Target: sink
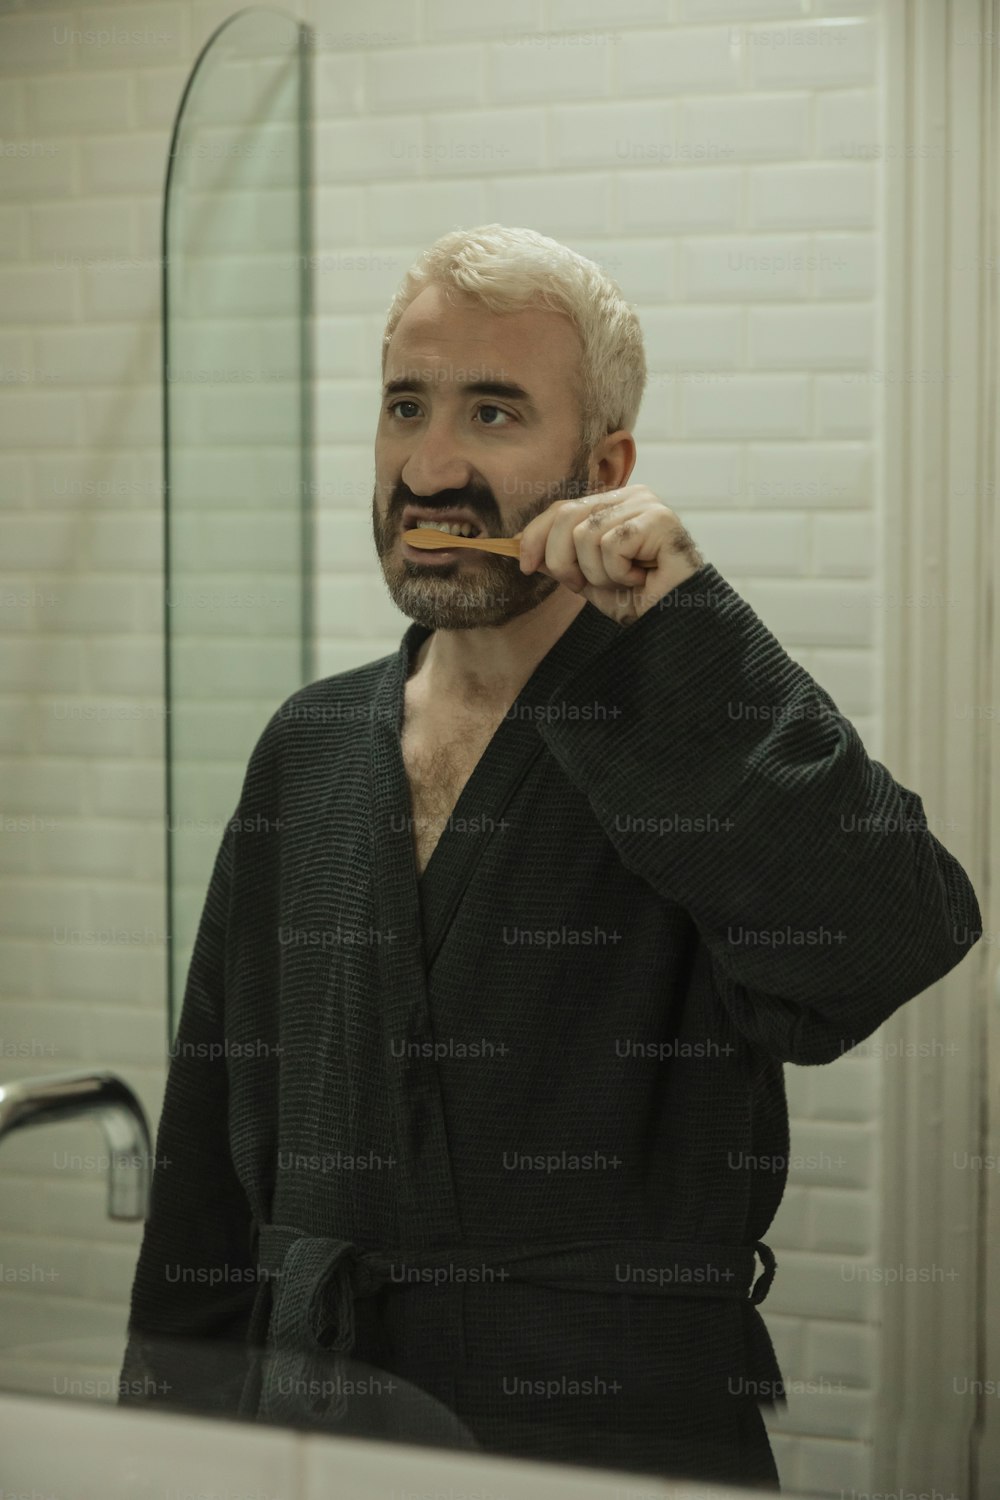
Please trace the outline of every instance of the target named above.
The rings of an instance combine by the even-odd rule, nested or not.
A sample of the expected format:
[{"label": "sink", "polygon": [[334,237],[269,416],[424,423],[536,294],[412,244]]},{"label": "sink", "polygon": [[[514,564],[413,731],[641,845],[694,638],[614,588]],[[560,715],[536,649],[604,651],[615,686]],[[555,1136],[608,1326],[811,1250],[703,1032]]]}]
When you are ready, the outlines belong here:
[{"label": "sink", "polygon": [[[46,1399],[0,1392],[0,1439],[4,1491],[74,1500],[161,1500],[165,1493],[211,1500],[367,1500],[398,1500],[401,1495],[462,1495],[491,1500],[749,1500],[760,1492],[597,1470],[355,1438],[325,1436],[167,1412]],[[782,1500],[806,1500],[784,1491]]]},{"label": "sink", "polygon": [[[418,1386],[361,1361],[330,1353],[302,1360],[293,1355],[266,1355],[241,1343],[159,1337],[146,1339],[123,1370],[126,1339],[105,1334],[40,1340],[0,1347],[0,1391],[63,1397],[115,1406],[220,1416],[265,1426],[279,1426],[480,1452],[480,1444],[450,1409]],[[241,1393],[251,1374],[271,1393],[271,1410],[240,1412]]]},{"label": "sink", "polygon": [[[371,1378],[387,1379],[386,1371],[340,1356],[335,1365],[364,1396],[351,1396],[331,1429],[329,1414],[314,1416],[307,1402],[289,1425],[272,1425],[230,1412],[222,1416],[171,1405],[160,1398],[119,1401],[124,1339],[92,1334],[0,1347],[0,1446],[3,1492],[56,1496],[67,1500],[162,1500],[165,1483],[173,1494],[211,1500],[330,1500],[399,1500],[400,1494],[464,1494],[508,1500],[742,1500],[760,1492],[638,1474],[527,1460],[483,1451],[452,1412],[419,1388],[394,1376],[392,1398],[382,1400]],[[239,1390],[250,1363],[267,1371],[268,1359],[242,1345],[211,1342],[195,1365],[192,1392],[200,1375],[205,1391]],[[191,1363],[191,1342],[157,1339],[150,1344],[160,1369],[169,1370],[171,1350]]]}]

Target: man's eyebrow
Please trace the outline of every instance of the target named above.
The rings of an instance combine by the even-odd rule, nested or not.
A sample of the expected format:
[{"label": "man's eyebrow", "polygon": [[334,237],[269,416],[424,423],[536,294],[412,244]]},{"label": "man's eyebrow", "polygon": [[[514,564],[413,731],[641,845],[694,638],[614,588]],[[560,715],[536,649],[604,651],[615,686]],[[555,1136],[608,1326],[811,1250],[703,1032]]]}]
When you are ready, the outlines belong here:
[{"label": "man's eyebrow", "polygon": [[[517,383],[498,381],[478,381],[459,384],[461,389],[468,394],[494,396],[520,403],[528,410],[537,414],[538,408],[527,391]],[[402,377],[385,383],[383,387],[383,396],[389,396],[410,391],[424,392],[440,382],[433,382],[420,378],[409,379]]]}]

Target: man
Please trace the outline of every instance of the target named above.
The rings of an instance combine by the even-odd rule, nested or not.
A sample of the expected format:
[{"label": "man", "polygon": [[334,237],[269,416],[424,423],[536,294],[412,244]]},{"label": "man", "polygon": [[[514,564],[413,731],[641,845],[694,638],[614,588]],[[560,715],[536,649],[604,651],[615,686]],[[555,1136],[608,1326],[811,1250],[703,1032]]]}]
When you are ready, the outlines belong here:
[{"label": "man", "polygon": [[[981,921],[966,873],[925,827],[921,799],[868,757],[852,724],[696,548],[672,508],[631,477],[645,363],[637,318],[599,268],[546,237],[492,225],[444,236],[410,272],[388,312],[373,496],[375,545],[392,598],[412,621],[396,654],[302,688],[275,712],[251,758],[239,807],[219,849],[190,971],[158,1140],[152,1204],[132,1295],[132,1359],[140,1369],[145,1337],[166,1333],[247,1340],[270,1355],[240,1396],[243,1411],[294,1419],[294,1393],[333,1351],[394,1373],[442,1402],[487,1450],[777,1488],[777,1476],[759,1406],[783,1398],[780,1371],[758,1307],[775,1269],[764,1235],[785,1189],[789,1140],[782,1063],[830,1063],[959,963]],[[470,549],[418,550],[401,539],[422,521],[520,541],[520,561]],[[219,1274],[170,1280],[171,1263]]]}]

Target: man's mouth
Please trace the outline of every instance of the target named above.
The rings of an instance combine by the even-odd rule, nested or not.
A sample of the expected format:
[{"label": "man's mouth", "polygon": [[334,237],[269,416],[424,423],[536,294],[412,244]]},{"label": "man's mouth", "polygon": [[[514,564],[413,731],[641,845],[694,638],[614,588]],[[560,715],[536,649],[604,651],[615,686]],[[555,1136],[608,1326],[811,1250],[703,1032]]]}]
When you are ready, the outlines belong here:
[{"label": "man's mouth", "polygon": [[483,534],[483,528],[475,517],[468,511],[458,510],[436,514],[430,511],[408,506],[403,513],[400,528],[402,532],[412,529],[432,528],[443,531],[450,535],[469,537],[475,537]]},{"label": "man's mouth", "polygon": [[413,529],[433,529],[441,531],[447,534],[469,538],[480,535],[480,529],[468,523],[451,523],[424,521],[418,521]]}]

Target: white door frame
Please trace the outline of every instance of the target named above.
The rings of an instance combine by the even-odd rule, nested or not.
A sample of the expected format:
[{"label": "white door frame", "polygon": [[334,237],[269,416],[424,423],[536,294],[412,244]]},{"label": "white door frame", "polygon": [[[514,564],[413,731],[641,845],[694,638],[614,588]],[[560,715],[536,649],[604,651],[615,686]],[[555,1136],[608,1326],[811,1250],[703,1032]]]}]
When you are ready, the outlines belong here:
[{"label": "white door frame", "polygon": [[[931,832],[962,862],[979,896],[986,933],[960,967],[886,1021],[881,1035],[900,1049],[883,1060],[882,1265],[911,1267],[934,1279],[891,1282],[883,1290],[879,1389],[874,1418],[873,1491],[934,1491],[963,1500],[996,1500],[1000,1493],[1000,1400],[978,1396],[970,1381],[1000,1374],[1000,1330],[991,1339],[988,1372],[984,1307],[997,1323],[1000,1298],[1000,1231],[995,1193],[991,1245],[985,1234],[990,1173],[957,1167],[987,1150],[987,995],[995,961],[988,901],[989,733],[962,709],[990,702],[991,553],[997,344],[993,290],[995,187],[1000,158],[995,130],[997,47],[974,39],[998,30],[997,0],[885,0],[884,204],[883,275],[884,328],[883,475],[886,500],[884,645],[885,758],[899,781],[921,794]],[[995,1418],[985,1434],[981,1426],[991,1399]]]},{"label": "white door frame", "polygon": [[983,6],[988,13],[994,42],[989,49],[988,171],[984,176],[989,259],[983,322],[989,338],[989,367],[984,373],[985,447],[986,453],[980,583],[986,619],[988,653],[981,675],[984,702],[992,709],[983,726],[980,761],[988,796],[983,825],[987,832],[985,856],[987,868],[983,906],[986,979],[983,1076],[984,1157],[992,1165],[983,1171],[981,1255],[982,1281],[982,1334],[979,1378],[992,1384],[980,1398],[980,1420],[975,1439],[979,1500],[1000,1500],[1000,948],[1000,884],[991,875],[1000,865],[1000,753],[1000,614],[997,607],[997,581],[1000,577],[1000,296],[1000,118],[1000,0],[991,0]]}]

